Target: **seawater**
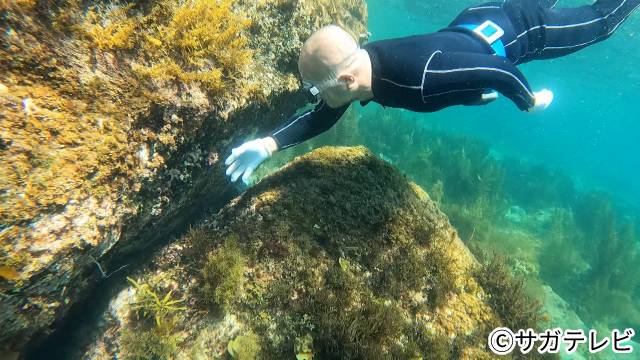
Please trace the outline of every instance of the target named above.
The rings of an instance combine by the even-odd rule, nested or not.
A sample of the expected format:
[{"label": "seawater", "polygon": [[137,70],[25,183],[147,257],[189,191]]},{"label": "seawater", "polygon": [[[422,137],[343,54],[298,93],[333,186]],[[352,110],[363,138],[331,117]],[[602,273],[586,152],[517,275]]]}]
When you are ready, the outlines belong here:
[{"label": "seawater", "polygon": [[[534,89],[548,88],[554,92],[555,98],[550,108],[539,114],[522,113],[505,97],[487,107],[454,107],[435,113],[418,116],[416,126],[425,126],[456,134],[470,135],[484,139],[500,152],[527,158],[552,167],[562,169],[586,189],[600,188],[635,206],[640,206],[640,132],[640,50],[640,14],[637,10],[610,38],[571,55],[557,59],[536,61],[518,66]],[[375,40],[436,31],[447,26],[464,7],[482,3],[482,1],[456,0],[449,1],[387,0],[368,0],[370,40]],[[569,1],[561,0],[556,7],[570,7],[588,4],[588,1]]]}]

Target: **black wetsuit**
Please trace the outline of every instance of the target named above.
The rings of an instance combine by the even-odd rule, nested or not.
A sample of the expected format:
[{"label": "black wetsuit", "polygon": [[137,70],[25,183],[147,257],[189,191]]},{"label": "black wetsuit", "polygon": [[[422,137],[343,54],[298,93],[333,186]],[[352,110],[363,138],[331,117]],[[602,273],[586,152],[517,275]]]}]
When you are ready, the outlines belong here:
[{"label": "black wetsuit", "polygon": [[[365,106],[371,100],[388,107],[398,107],[420,112],[433,112],[452,105],[478,105],[483,93],[495,89],[510,99],[522,110],[529,110],[534,104],[534,98],[528,82],[515,66],[532,60],[559,57],[579,50],[609,37],[618,27],[640,4],[640,0],[599,0],[593,5],[574,8],[554,9],[558,0],[506,0],[505,2],[488,3],[467,8],[447,28],[435,33],[371,42],[363,46],[370,56],[372,67],[372,85],[373,99],[360,103]],[[349,105],[333,109],[321,101],[315,108],[290,119],[270,134],[281,149],[293,146],[325,131],[335,124],[347,109]],[[505,57],[497,55],[494,48],[470,29],[461,25],[479,25],[489,19],[505,31],[501,39]]]}]

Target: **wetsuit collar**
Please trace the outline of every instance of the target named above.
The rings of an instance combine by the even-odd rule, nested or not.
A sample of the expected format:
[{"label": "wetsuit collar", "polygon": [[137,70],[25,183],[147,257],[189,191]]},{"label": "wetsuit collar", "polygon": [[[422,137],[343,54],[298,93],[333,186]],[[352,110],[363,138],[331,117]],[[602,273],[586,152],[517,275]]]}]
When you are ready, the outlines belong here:
[{"label": "wetsuit collar", "polygon": [[377,55],[373,50],[368,48],[366,44],[362,48],[368,53],[372,68],[371,75],[372,77],[371,82],[371,86],[374,97],[371,99],[363,101],[360,101],[361,106],[365,106],[375,98],[378,93],[379,86],[380,72],[380,64]]}]

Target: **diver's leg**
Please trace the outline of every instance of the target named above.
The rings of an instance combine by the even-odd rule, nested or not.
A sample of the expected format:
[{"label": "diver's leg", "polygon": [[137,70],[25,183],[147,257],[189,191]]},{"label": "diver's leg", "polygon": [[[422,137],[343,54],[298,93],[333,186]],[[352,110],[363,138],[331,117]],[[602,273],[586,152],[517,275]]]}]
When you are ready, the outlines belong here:
[{"label": "diver's leg", "polygon": [[538,0],[539,4],[544,8],[550,9],[555,7],[559,1],[560,0]]},{"label": "diver's leg", "polygon": [[555,27],[546,27],[546,41],[541,53],[537,58],[552,58],[567,55],[590,45],[606,39],[640,6],[640,0],[600,0],[585,9],[579,8],[575,11],[571,9],[553,9],[547,11],[547,23],[559,25]]},{"label": "diver's leg", "polygon": [[540,7],[548,9],[553,8],[556,6],[559,1],[560,0],[505,0],[504,2],[505,4],[509,2],[525,2],[531,4],[539,5]]},{"label": "diver's leg", "polygon": [[[521,26],[517,36],[506,44],[507,51],[512,47],[521,49],[520,55],[515,62],[521,63],[537,59],[545,59],[559,57],[575,52],[588,46],[606,39],[640,6],[640,0],[599,0],[592,5],[573,8],[549,9],[540,7],[533,9],[519,4],[519,7],[511,7],[508,11],[510,18],[516,23],[529,25],[525,27]],[[518,20],[513,19],[514,14],[520,16]]]}]

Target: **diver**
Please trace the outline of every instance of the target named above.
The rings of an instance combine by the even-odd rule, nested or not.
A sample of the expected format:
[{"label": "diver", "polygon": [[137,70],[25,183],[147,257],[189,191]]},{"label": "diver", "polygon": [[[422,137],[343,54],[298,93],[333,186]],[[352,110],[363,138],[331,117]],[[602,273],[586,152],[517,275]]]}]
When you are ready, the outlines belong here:
[{"label": "diver", "polygon": [[521,110],[530,112],[545,110],[553,100],[553,93],[549,90],[533,91],[526,79],[516,66],[533,60],[555,58],[569,54],[606,39],[640,6],[640,0],[599,0],[590,5],[573,8],[554,8],[558,0],[507,0],[503,2],[493,2],[467,8],[447,27],[434,33],[370,42],[360,47],[352,36],[336,25],[326,26],[313,33],[302,47],[298,64],[304,87],[318,102],[314,109],[289,119],[266,137],[249,141],[235,148],[225,162],[226,172],[234,182],[241,176],[246,184],[253,171],[276,151],[296,145],[327,130],[335,124],[346,111],[351,102],[359,101],[363,106],[373,101],[387,107],[397,107],[419,112],[432,112],[454,105],[485,105],[496,99],[499,93],[508,98]]}]

